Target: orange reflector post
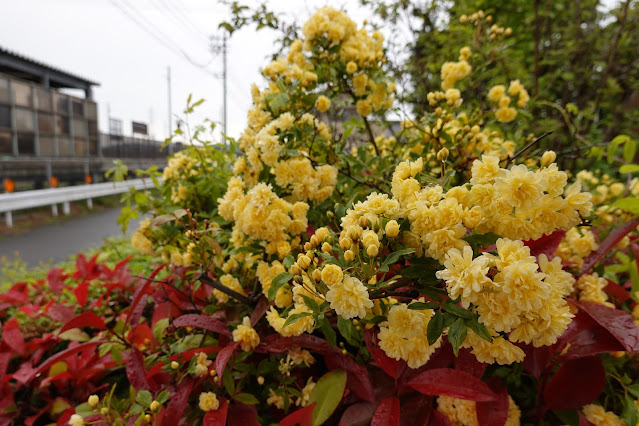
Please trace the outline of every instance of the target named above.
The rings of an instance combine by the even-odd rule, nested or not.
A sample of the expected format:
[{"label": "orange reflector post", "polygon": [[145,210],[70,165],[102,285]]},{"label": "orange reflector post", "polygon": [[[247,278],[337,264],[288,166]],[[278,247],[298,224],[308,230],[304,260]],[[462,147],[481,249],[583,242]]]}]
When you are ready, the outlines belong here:
[{"label": "orange reflector post", "polygon": [[51,176],[49,180],[50,187],[53,188],[57,188],[59,183],[58,178],[55,176]]},{"label": "orange reflector post", "polygon": [[15,183],[13,179],[9,178],[5,178],[3,181],[4,192],[11,193],[15,191]]},{"label": "orange reflector post", "polygon": [[86,184],[91,184],[92,182],[92,176],[88,174],[86,174],[84,179]]}]

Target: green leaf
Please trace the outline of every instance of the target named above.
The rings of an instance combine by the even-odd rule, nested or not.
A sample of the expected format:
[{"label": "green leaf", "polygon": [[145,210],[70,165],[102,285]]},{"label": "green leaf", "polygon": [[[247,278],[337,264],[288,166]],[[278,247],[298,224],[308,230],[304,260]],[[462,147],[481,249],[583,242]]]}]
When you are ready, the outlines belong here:
[{"label": "green leaf", "polygon": [[313,411],[313,418],[312,425],[319,425],[324,424],[333,413],[341,401],[345,388],[347,376],[346,372],[342,370],[333,370],[321,377],[318,381],[310,394],[309,405],[315,402],[317,404]]},{"label": "green leaf", "polygon": [[348,343],[352,346],[357,346],[354,341],[354,336],[353,336],[356,331],[353,326],[352,321],[345,319],[338,315],[338,329],[340,333]]},{"label": "green leaf", "polygon": [[387,272],[389,269],[389,265],[393,264],[398,261],[401,256],[413,253],[416,250],[412,249],[404,249],[392,253],[384,260],[380,268],[379,267],[379,272]]},{"label": "green leaf", "polygon": [[233,395],[235,392],[235,382],[232,375],[232,374],[230,370],[232,369],[225,369],[222,378],[222,382],[225,389],[229,395]]},{"label": "green leaf", "polygon": [[639,171],[639,165],[635,164],[628,164],[620,167],[619,172],[622,173],[634,173]]},{"label": "green leaf", "polygon": [[429,345],[433,345],[441,335],[443,331],[444,325],[444,319],[442,311],[437,311],[433,317],[430,320],[427,327],[427,337]]},{"label": "green leaf", "polygon": [[163,342],[164,340],[164,332],[167,327],[168,327],[169,323],[169,319],[167,318],[163,318],[156,323],[153,329],[153,334],[154,336],[158,342]]},{"label": "green leaf", "polygon": [[630,213],[636,216],[639,215],[639,198],[635,197],[627,197],[620,199],[613,203],[612,206],[620,209]]},{"label": "green leaf", "polygon": [[136,401],[140,404],[145,407],[149,407],[153,400],[153,398],[151,394],[148,390],[142,390],[137,393],[136,397]]},{"label": "green leaf", "polygon": [[500,237],[493,233],[489,232],[484,234],[473,234],[463,239],[473,246],[489,246],[495,244]]},{"label": "green leaf", "polygon": [[624,160],[628,163],[632,163],[634,159],[636,152],[636,145],[635,141],[628,139],[630,140],[627,140],[624,146],[623,151]]},{"label": "green leaf", "polygon": [[635,384],[634,384],[627,387],[628,392],[629,392],[637,399],[639,399],[639,383]]},{"label": "green leaf", "polygon": [[465,339],[467,334],[467,328],[466,324],[462,318],[458,318],[451,326],[448,333],[448,339],[452,346],[455,356],[457,356],[459,349],[461,345]]},{"label": "green leaf", "polygon": [[250,405],[254,405],[259,404],[259,400],[253,395],[248,393],[239,393],[233,397],[233,399],[243,404]]},{"label": "green leaf", "polygon": [[285,257],[283,261],[283,265],[288,269],[289,268],[295,263],[295,258],[291,255],[289,255]]},{"label": "green leaf", "polygon": [[306,306],[314,312],[317,313],[321,312],[320,311],[320,307],[316,301],[312,298],[303,294],[300,294],[304,301]]},{"label": "green leaf", "polygon": [[289,282],[294,276],[286,272],[282,272],[272,279],[271,285],[268,291],[268,298],[270,302],[274,300],[278,290]]},{"label": "green leaf", "polygon": [[168,401],[168,400],[170,396],[170,392],[167,390],[162,390],[164,391],[160,392],[156,398],[157,401],[161,404],[163,404]]},{"label": "green leaf", "polygon": [[476,318],[473,317],[472,319],[466,321],[466,325],[474,332],[479,336],[489,342],[492,342],[492,337],[486,326],[478,322]]},{"label": "green leaf", "polygon": [[282,327],[284,328],[285,327],[298,321],[303,318],[307,316],[311,316],[312,314],[308,312],[303,312],[294,314],[288,316],[285,322]]},{"label": "green leaf", "polygon": [[636,425],[639,420],[639,412],[634,404],[634,401],[627,394],[624,399],[624,409],[622,413],[622,417],[625,421],[627,425]]},{"label": "green leaf", "polygon": [[329,342],[333,346],[337,346],[336,335],[335,331],[332,328],[327,318],[323,318],[321,321],[320,325],[320,329],[321,329],[325,337]]},{"label": "green leaf", "polygon": [[440,306],[438,303],[434,302],[425,302],[427,303],[419,302],[415,302],[408,305],[408,309],[414,310],[418,310],[435,309],[439,308]]},{"label": "green leaf", "polygon": [[471,319],[475,316],[472,313],[461,307],[455,304],[451,303],[447,303],[444,305],[444,309],[448,312],[452,314],[461,318],[467,319]]}]

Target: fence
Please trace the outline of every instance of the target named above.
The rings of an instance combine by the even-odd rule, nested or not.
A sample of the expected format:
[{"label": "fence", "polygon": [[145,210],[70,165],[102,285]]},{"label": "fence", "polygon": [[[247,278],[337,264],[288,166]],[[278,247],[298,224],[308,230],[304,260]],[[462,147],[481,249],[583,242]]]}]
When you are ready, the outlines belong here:
[{"label": "fence", "polygon": [[135,179],[122,182],[113,183],[111,182],[95,184],[27,191],[14,193],[0,194],[0,213],[5,213],[5,218],[6,224],[9,228],[13,226],[13,221],[12,212],[27,209],[51,205],[53,215],[57,216],[58,212],[57,205],[62,204],[64,214],[70,214],[70,201],[87,200],[88,207],[92,209],[92,199],[94,198],[128,192],[132,187],[136,189],[142,189],[153,185],[150,180]]}]

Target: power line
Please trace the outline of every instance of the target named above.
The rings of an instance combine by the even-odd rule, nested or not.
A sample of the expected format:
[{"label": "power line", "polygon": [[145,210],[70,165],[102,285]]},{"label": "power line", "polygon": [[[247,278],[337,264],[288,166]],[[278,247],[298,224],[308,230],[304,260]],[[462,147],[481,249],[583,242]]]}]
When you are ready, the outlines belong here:
[{"label": "power line", "polygon": [[[204,67],[209,64],[200,64],[196,62],[176,43],[169,37],[160,31],[141,14],[138,10],[125,0],[124,2],[129,8],[142,17],[142,20],[138,19],[137,17],[114,0],[109,1],[130,19],[141,29],[165,47],[184,59],[186,59],[190,64],[215,77],[216,75]],[[142,22],[144,20],[146,24]]]},{"label": "power line", "polygon": [[206,41],[207,37],[202,35],[198,30],[194,30],[190,23],[180,16],[175,13],[169,6],[165,0],[152,0],[155,6],[156,11],[157,10],[177,24],[190,36],[194,36],[200,41]]},{"label": "power line", "polygon": [[182,8],[181,3],[177,2],[177,4],[180,4],[180,7],[177,6],[175,1],[165,0],[161,0],[177,12],[183,19],[194,31],[198,33],[206,39],[208,39],[208,34],[200,30],[200,28],[195,24],[193,22],[189,17],[184,11],[183,6]]}]

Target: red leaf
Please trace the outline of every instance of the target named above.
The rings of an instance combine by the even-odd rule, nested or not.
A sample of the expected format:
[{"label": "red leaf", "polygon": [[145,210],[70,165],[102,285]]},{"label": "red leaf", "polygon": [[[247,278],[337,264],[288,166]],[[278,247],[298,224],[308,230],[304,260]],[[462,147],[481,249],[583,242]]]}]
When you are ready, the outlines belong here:
[{"label": "red leaf", "polygon": [[214,318],[208,316],[193,314],[188,314],[176,318],[173,322],[174,327],[191,327],[200,328],[231,337],[232,335],[226,324]]},{"label": "red leaf", "polygon": [[141,303],[144,295],[146,294],[148,288],[152,283],[155,276],[167,265],[161,265],[152,272],[148,279],[143,279],[146,281],[142,285],[137,288],[134,294],[129,310],[127,317],[126,324],[132,324],[136,325],[138,323],[144,309],[145,303]]},{"label": "red leaf", "polygon": [[64,270],[59,268],[53,268],[48,271],[47,277],[47,281],[49,286],[54,293],[61,293],[65,286],[65,280],[69,275],[64,274]]},{"label": "red leaf", "polygon": [[257,411],[255,406],[235,403],[235,404],[228,406],[227,421],[229,425],[256,426],[261,426],[257,418]]},{"label": "red leaf", "polygon": [[299,348],[301,347],[314,350],[321,354],[332,353],[341,353],[326,340],[312,335],[305,334],[293,337],[284,337],[278,334],[273,334],[263,339],[260,344],[255,350],[257,352],[279,353],[294,348]]},{"label": "red leaf", "polygon": [[600,395],[604,388],[606,373],[601,358],[596,356],[591,356],[570,360],[561,365],[544,389],[544,399],[548,409],[565,410],[576,409],[592,402]]},{"label": "red leaf", "polygon": [[546,254],[547,258],[551,261],[554,256],[554,254],[558,246],[564,237],[567,232],[562,230],[558,230],[549,235],[544,235],[540,238],[535,240],[528,240],[523,243],[530,248],[531,256],[538,257],[542,254]]},{"label": "red leaf", "polygon": [[255,326],[257,323],[264,315],[269,309],[271,304],[263,295],[259,297],[258,302],[252,313],[250,318],[251,326]]},{"label": "red leaf", "polygon": [[582,302],[573,301],[571,302],[592,317],[598,323],[612,334],[624,347],[630,354],[639,350],[639,328],[634,322],[630,314],[624,311],[618,310],[601,304],[590,302]]},{"label": "red leaf", "polygon": [[464,399],[476,401],[493,401],[497,399],[497,395],[482,381],[467,373],[457,370],[446,368],[439,368],[425,371],[412,379],[407,384],[422,394],[435,396],[444,395]]},{"label": "red leaf", "polygon": [[347,372],[347,388],[351,389],[358,397],[365,401],[371,402],[375,402],[375,392],[370,379],[367,369],[356,362],[348,355],[344,355],[340,353],[325,354],[324,359],[326,366],[330,369],[341,369]]},{"label": "red leaf", "polygon": [[494,378],[487,382],[493,391],[498,395],[497,401],[481,402],[476,403],[476,412],[479,425],[493,426],[494,425],[504,425],[508,417],[509,403],[509,396],[506,387],[502,382],[495,378]]},{"label": "red leaf", "polygon": [[83,307],[86,305],[88,298],[89,285],[89,281],[85,280],[84,280],[74,289],[74,293],[76,297],[78,305]]},{"label": "red leaf", "polygon": [[215,363],[216,368],[218,376],[222,377],[225,368],[231,356],[235,350],[239,345],[238,343],[234,343],[220,350],[216,358]]},{"label": "red leaf", "polygon": [[448,419],[444,414],[437,410],[433,410],[429,424],[429,425],[436,426],[451,426],[451,424]]},{"label": "red leaf", "polygon": [[166,410],[166,414],[162,420],[163,425],[171,426],[180,424],[181,418],[194,384],[193,379],[187,378],[180,383],[180,386],[172,396]]},{"label": "red leaf", "polygon": [[401,408],[400,425],[405,426],[424,426],[428,425],[433,411],[432,403],[433,397],[428,396],[417,393],[414,393],[409,399],[402,402]]},{"label": "red leaf", "polygon": [[584,259],[584,263],[581,270],[581,275],[587,272],[609,252],[610,252],[617,243],[626,235],[634,229],[639,223],[639,219],[634,219],[615,229],[599,244],[598,249]]},{"label": "red leaf", "polygon": [[60,333],[73,328],[90,327],[101,329],[105,329],[106,327],[105,322],[99,316],[92,312],[86,312],[77,316],[65,324],[60,331]]},{"label": "red leaf", "polygon": [[313,411],[316,404],[315,402],[305,407],[295,411],[290,414],[280,421],[279,426],[308,426],[312,425]]},{"label": "red leaf", "polygon": [[470,349],[466,348],[460,348],[458,355],[454,360],[455,369],[463,371],[468,373],[472,375],[477,378],[481,378],[487,366],[487,364],[478,361],[476,357],[472,354]]},{"label": "red leaf", "polygon": [[590,316],[585,312],[578,312],[566,331],[560,338],[557,345],[556,351],[562,350],[569,344],[568,348],[562,354],[561,358],[565,360],[583,357],[601,353],[623,351],[625,348],[610,332],[600,325]]},{"label": "red leaf", "polygon": [[580,411],[578,411],[579,415],[579,426],[595,426],[594,424],[587,420],[587,419],[584,414]]},{"label": "red leaf", "polygon": [[46,311],[51,319],[59,322],[64,323],[71,320],[75,315],[74,310],[70,307],[65,305],[57,304],[52,304]]},{"label": "red leaf", "polygon": [[382,401],[377,408],[374,414],[371,422],[371,426],[398,426],[400,421],[400,401],[395,397],[390,397]]},{"label": "red leaf", "polygon": [[361,402],[349,406],[343,413],[339,423],[340,426],[364,426],[369,425],[376,408],[374,403]]},{"label": "red leaf", "polygon": [[3,328],[2,338],[2,342],[6,343],[7,345],[17,353],[21,355],[25,354],[25,345],[24,338],[20,330],[18,322],[16,318],[13,318],[6,322]]},{"label": "red leaf", "polygon": [[10,358],[11,360],[11,353],[7,352],[3,352],[1,353],[0,354],[0,390],[3,386],[3,383],[7,370],[9,363]]},{"label": "red leaf", "polygon": [[100,274],[103,265],[96,265],[96,262],[98,254],[94,255],[87,263],[86,258],[83,254],[79,254],[76,263],[76,267],[77,271],[73,275],[74,278],[79,278],[91,280],[97,278]]},{"label": "red leaf", "polygon": [[631,298],[630,297],[630,293],[624,288],[618,284],[610,280],[607,280],[608,283],[604,290],[608,296],[615,299],[620,304]]},{"label": "red leaf", "polygon": [[378,347],[373,345],[374,331],[372,330],[365,330],[365,340],[367,348],[373,357],[377,365],[387,374],[397,380],[406,367],[406,363],[401,360],[396,360],[387,356],[385,352]]},{"label": "red leaf", "polygon": [[136,390],[151,389],[150,385],[146,378],[147,373],[146,373],[143,354],[135,348],[131,348],[126,363],[126,373],[130,383]]},{"label": "red leaf", "polygon": [[203,421],[203,426],[225,426],[226,424],[228,404],[227,400],[223,400],[217,410],[208,411],[205,415]]},{"label": "red leaf", "polygon": [[552,355],[549,347],[547,346],[535,347],[532,345],[519,344],[518,346],[525,352],[525,356],[522,365],[526,370],[529,373],[534,377],[538,379],[540,378],[550,360]]},{"label": "red leaf", "polygon": [[104,343],[109,343],[106,341],[101,340],[99,341],[95,341],[83,343],[78,345],[70,344],[69,348],[50,357],[36,368],[31,371],[29,376],[25,378],[27,382],[32,379],[36,375],[44,371],[54,364],[67,358],[70,356],[89,349],[93,349],[94,347]]}]

